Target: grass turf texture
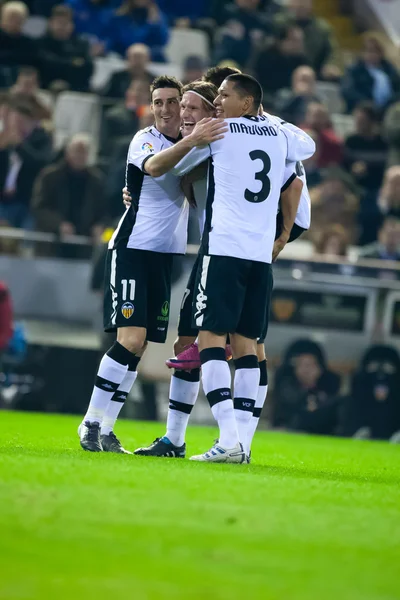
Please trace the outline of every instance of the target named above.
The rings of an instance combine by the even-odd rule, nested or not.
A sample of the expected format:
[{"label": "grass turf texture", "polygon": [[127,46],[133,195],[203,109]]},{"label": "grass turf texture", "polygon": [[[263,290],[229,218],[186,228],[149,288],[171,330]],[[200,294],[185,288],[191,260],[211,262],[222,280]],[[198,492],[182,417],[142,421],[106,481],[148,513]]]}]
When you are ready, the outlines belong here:
[{"label": "grass turf texture", "polygon": [[[85,453],[79,448],[76,429],[80,419],[63,416],[1,412],[0,451],[0,599],[69,599],[111,597],[115,600],[150,600],[162,598],[208,600],[386,600],[399,599],[400,517],[399,447],[387,444],[259,432],[253,446],[254,462],[250,465],[207,465],[176,459],[153,459],[118,455]],[[163,424],[120,421],[117,431],[128,450],[148,443],[163,432]],[[189,454],[208,449],[216,431],[203,428],[190,428],[188,435]]]}]

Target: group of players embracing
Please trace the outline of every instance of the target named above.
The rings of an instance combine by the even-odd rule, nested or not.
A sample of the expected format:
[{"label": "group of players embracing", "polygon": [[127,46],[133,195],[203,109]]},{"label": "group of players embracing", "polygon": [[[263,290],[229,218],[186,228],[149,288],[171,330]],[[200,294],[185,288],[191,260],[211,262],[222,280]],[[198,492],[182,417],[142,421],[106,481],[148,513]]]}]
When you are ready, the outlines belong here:
[{"label": "group of players embracing", "polygon": [[[227,67],[216,67],[208,70],[203,79],[184,86],[172,76],[157,77],[151,85],[151,106],[155,124],[138,132],[133,138],[128,151],[124,197],[126,209],[109,243],[105,277],[104,330],[117,332],[117,340],[102,358],[87,412],[78,430],[81,445],[84,450],[127,453],[113,431],[119,413],[137,377],[137,367],[149,341],[165,343],[168,326],[173,255],[186,252],[189,203],[196,208],[201,234],[201,244],[182,302],[174,357],[166,363],[175,370],[171,378],[166,434],[147,447],[136,449],[135,455],[185,458],[186,452],[185,435],[190,415],[199,393],[200,378],[212,412],[219,426],[219,437],[208,451],[190,458],[195,461],[250,463],[252,442],[267,394],[268,382],[264,341],[267,333],[270,302],[273,284],[272,263],[286,244],[295,239],[310,226],[310,202],[302,162],[313,155],[316,145],[304,131],[262,111],[262,87],[253,77]],[[232,398],[232,381],[228,362],[232,357],[235,369]]]}]

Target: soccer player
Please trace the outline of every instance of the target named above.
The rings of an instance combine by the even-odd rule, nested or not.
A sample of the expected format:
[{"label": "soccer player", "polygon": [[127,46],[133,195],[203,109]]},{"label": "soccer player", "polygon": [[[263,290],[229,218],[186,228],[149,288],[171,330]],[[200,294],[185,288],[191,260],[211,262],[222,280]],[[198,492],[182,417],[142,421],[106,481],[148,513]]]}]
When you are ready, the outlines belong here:
[{"label": "soccer player", "polygon": [[[126,183],[132,198],[132,204],[124,213],[110,241],[106,263],[106,286],[104,304],[104,327],[107,332],[117,331],[117,339],[101,361],[87,412],[78,430],[82,449],[98,452],[102,450],[121,453],[127,453],[113,432],[113,427],[124,402],[137,376],[137,367],[148,341],[165,343],[168,327],[172,261],[174,254],[184,254],[186,249],[188,213],[188,206],[181,188],[180,177],[169,173],[157,176],[148,169],[152,158],[160,151],[173,146],[180,136],[180,103],[183,85],[173,77],[162,76],[155,79],[151,87],[151,107],[155,120],[155,125],[138,132],[134,137],[129,147],[126,172]],[[206,142],[219,138],[220,123],[210,124]]]},{"label": "soccer player", "polygon": [[[197,276],[197,294],[194,307],[196,325],[200,328],[199,342],[203,376],[203,386],[220,429],[219,442],[208,452],[192,459],[215,462],[242,462],[244,455],[239,439],[230,391],[230,376],[225,357],[226,333],[230,333],[236,359],[235,390],[236,402],[248,416],[242,422],[243,429],[252,413],[259,382],[259,373],[256,349],[256,341],[264,327],[266,310],[272,286],[271,275],[271,262],[276,226],[276,216],[282,184],[288,185],[297,178],[294,172],[288,182],[283,181],[286,161],[295,161],[307,158],[313,154],[316,146],[308,136],[295,135],[289,130],[271,124],[267,119],[258,117],[258,111],[262,98],[262,91],[257,81],[246,75],[237,74],[227,78],[222,85],[216,103],[218,113],[223,107],[224,116],[228,118],[229,130],[224,138],[204,149],[192,149],[207,122],[198,124],[191,135],[153,159],[153,167],[157,175],[169,171],[183,157],[175,172],[182,175],[211,155],[212,163],[209,178],[209,197],[207,205],[207,221],[202,244],[204,253]],[[249,187],[245,187],[253,179],[257,181]]]}]

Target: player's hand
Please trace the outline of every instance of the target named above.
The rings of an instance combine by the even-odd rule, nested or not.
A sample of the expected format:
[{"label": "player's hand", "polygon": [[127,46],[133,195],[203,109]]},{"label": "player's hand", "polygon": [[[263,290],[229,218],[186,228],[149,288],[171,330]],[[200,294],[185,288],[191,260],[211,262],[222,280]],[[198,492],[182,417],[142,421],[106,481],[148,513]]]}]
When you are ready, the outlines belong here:
[{"label": "player's hand", "polygon": [[278,256],[288,242],[290,235],[285,233],[282,233],[279,238],[276,239],[274,244],[272,256],[272,261],[275,262]]},{"label": "player's hand", "polygon": [[122,189],[122,193],[123,203],[127,209],[128,208],[131,206],[132,199],[127,187],[125,187]]},{"label": "player's hand", "polygon": [[185,139],[190,142],[192,147],[199,147],[207,145],[223,138],[228,129],[227,125],[223,119],[216,119],[210,117],[203,119],[195,125],[193,132]]}]

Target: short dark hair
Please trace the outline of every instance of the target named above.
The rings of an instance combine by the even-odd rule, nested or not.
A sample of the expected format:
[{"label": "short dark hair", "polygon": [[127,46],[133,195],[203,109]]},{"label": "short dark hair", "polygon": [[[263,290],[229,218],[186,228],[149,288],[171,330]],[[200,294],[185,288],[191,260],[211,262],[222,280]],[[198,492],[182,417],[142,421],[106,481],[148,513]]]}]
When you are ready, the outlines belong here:
[{"label": "short dark hair", "polygon": [[51,18],[61,17],[65,17],[71,20],[72,20],[73,16],[73,12],[72,10],[69,6],[62,4],[58,4],[60,5],[53,6],[51,13]]},{"label": "short dark hair", "polygon": [[362,101],[356,105],[354,111],[358,110],[364,112],[369,120],[375,123],[379,123],[381,120],[381,115],[379,110],[376,106],[372,101]]},{"label": "short dark hair", "polygon": [[154,91],[158,89],[169,88],[177,89],[181,98],[182,94],[183,84],[176,78],[172,76],[162,75],[155,78],[151,84],[150,88],[151,100]]},{"label": "short dark hair", "polygon": [[230,75],[225,80],[232,82],[236,90],[243,96],[249,96],[253,97],[253,102],[254,108],[258,109],[262,103],[263,97],[263,93],[262,88],[259,82],[253,77],[249,75],[241,73]]},{"label": "short dark hair", "polygon": [[210,103],[212,105],[214,101],[218,94],[218,90],[215,85],[209,82],[198,80],[188,84],[183,87],[183,93],[193,91],[203,97],[207,101],[205,102],[207,109],[211,109]]},{"label": "short dark hair", "polygon": [[209,68],[203,76],[202,80],[214,84],[218,89],[223,81],[229,76],[235,74],[241,73],[239,69],[232,67],[220,67],[216,66],[218,67],[213,67]]}]

